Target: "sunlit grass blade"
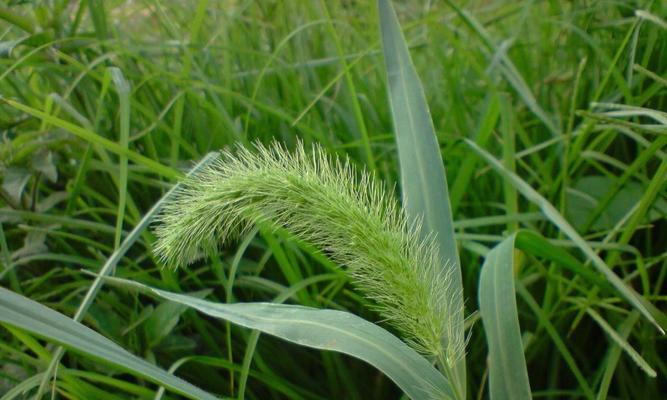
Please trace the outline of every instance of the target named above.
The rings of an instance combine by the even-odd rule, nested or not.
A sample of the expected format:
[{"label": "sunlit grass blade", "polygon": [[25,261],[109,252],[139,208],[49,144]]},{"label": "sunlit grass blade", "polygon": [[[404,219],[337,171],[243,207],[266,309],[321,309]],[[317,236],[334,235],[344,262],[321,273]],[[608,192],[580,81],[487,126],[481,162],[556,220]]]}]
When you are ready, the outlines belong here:
[{"label": "sunlit grass blade", "polygon": [[[398,19],[389,0],[378,0],[380,18],[381,34],[385,62],[390,103],[399,159],[403,206],[411,218],[423,220],[422,234],[427,235],[435,232],[443,267],[443,273],[452,275],[452,282],[454,311],[452,334],[449,338],[443,338],[445,347],[451,346],[453,342],[464,342],[462,284],[460,263],[454,235],[453,222],[445,171],[439,146],[422,86],[410,56],[407,44],[402,32]],[[459,396],[465,399],[466,383],[465,357],[459,357],[455,360],[444,360],[443,366],[455,385]]]},{"label": "sunlit grass blade", "polygon": [[649,12],[645,10],[636,10],[635,15],[640,18],[651,22],[657,25],[663,29],[667,30],[667,22],[663,19],[656,15]]},{"label": "sunlit grass blade", "polygon": [[341,311],[317,309],[309,307],[271,303],[242,303],[228,304],[211,302],[194,297],[160,290],[129,280],[114,278],[106,278],[111,282],[138,289],[158,297],[191,307],[207,315],[225,320],[244,327],[260,331],[300,345],[318,349],[340,352],[367,362],[383,372],[399,386],[411,399],[453,399],[453,394],[449,382],[423,357],[389,332],[353,314]]},{"label": "sunlit grass blade", "polygon": [[519,400],[532,398],[520,331],[514,282],[514,252],[516,233],[506,239],[491,250],[487,255],[482,268],[479,285],[479,307],[487,339],[489,354],[489,388],[491,399],[510,399]]},{"label": "sunlit grass blade", "polygon": [[162,385],[175,392],[192,399],[216,399],[216,397],[206,392],[128,352],[118,345],[91,329],[37,302],[0,287],[0,322],[26,331],[38,336],[65,346],[74,351],[91,357],[100,361],[104,364],[133,373],[148,380]]}]

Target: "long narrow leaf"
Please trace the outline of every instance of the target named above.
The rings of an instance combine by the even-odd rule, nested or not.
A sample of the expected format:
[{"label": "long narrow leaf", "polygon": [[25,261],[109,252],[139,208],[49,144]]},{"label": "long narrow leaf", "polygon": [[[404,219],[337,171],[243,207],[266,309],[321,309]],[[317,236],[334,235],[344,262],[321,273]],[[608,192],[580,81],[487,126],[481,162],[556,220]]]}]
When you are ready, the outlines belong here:
[{"label": "long narrow leaf", "polygon": [[[453,222],[446,177],[443,161],[423,89],[410,56],[397,16],[388,0],[378,0],[383,51],[387,73],[389,96],[398,151],[404,207],[411,218],[423,221],[423,235],[436,234],[443,265],[443,272],[451,275],[454,304],[452,320],[455,327],[452,331],[453,337],[446,340],[460,343],[464,342],[462,283],[459,259],[454,234]],[[460,355],[452,371],[454,383],[460,396],[465,399],[465,357]]]},{"label": "long narrow leaf", "polygon": [[303,346],[344,353],[367,362],[380,370],[396,383],[411,399],[451,399],[453,396],[450,384],[427,360],[386,330],[351,313],[300,306],[269,303],[242,303],[228,304],[211,302],[190,296],[156,289],[136,282],[115,278],[107,278],[110,282],[114,282],[137,289],[180,304],[186,305],[212,317],[223,319],[244,327],[257,330]]},{"label": "long narrow leaf", "polygon": [[203,399],[212,400],[216,397],[159,368],[132,354],[110,340],[82,324],[75,321],[39,303],[4,288],[0,287],[0,322],[29,332],[35,335],[60,344],[74,351],[102,361],[107,364],[123,370],[131,372],[148,380],[162,385],[175,392],[192,399]]},{"label": "long narrow leaf", "polygon": [[437,233],[443,255],[451,261],[458,261],[456,245],[444,166],[423,89],[412,62],[397,18],[388,0],[379,0],[380,18],[390,101],[400,164],[402,192],[408,213],[415,218],[422,217],[425,231]]},{"label": "long narrow leaf", "polygon": [[519,324],[514,282],[514,260],[513,256],[516,234],[513,234],[495,247],[488,253],[481,271],[479,287],[479,303],[481,315],[487,339],[489,354],[489,388],[491,399],[512,399],[519,400],[532,398],[530,389]]}]

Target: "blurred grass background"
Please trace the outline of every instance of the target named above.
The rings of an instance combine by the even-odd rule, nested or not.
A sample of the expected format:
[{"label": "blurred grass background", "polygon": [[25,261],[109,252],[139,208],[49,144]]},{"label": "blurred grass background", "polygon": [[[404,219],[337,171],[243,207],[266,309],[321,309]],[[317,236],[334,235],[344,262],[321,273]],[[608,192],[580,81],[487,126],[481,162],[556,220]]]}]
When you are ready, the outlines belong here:
[{"label": "blurred grass background", "polygon": [[[375,1],[344,1],[66,1],[7,1],[0,5],[0,169],[2,176],[0,219],[0,284],[72,316],[92,280],[80,270],[98,270],[115,247],[178,176],[206,153],[234,144],[317,142],[379,175],[391,187],[397,183],[396,155],[381,55]],[[467,312],[475,322],[477,280],[483,254],[507,232],[522,226],[539,232],[567,249],[571,244],[528,203],[519,197],[459,140],[468,137],[496,155],[557,207],[616,271],[649,300],[665,310],[666,244],[665,148],[667,96],[667,6],[661,1],[518,1],[482,0],[474,1],[394,1],[425,89],[447,170],[462,259]],[[304,349],[262,336],[249,366],[242,363],[250,332],[216,322],[171,304],[152,302],[126,291],[104,287],[83,322],[135,353],[166,368],[181,360],[177,374],[213,393],[238,396],[238,372],[249,368],[247,398],[398,398],[397,388],[377,371],[348,357]],[[595,393],[608,398],[659,398],[667,392],[666,340],[643,321],[620,330],[658,372],[658,379],[649,378],[626,356],[622,355],[585,311],[593,308],[615,327],[628,316],[627,306],[613,291],[593,290],[593,284],[553,265],[530,258],[521,263],[520,279],[527,290],[518,297],[531,384],[536,396],[551,398],[587,397],[580,381],[587,382]],[[378,319],[329,260],[284,233],[258,230],[237,246],[188,269],[163,270],[152,255],[153,234],[146,232],[119,265],[116,274],[174,291],[191,292],[210,289],[216,301],[267,301],[295,285],[303,285],[289,301],[310,306],[347,309],[374,321]],[[156,387],[69,353],[63,359],[53,391],[62,398],[150,398]],[[0,330],[0,393],[19,384],[40,385],[35,377],[49,363],[51,347],[15,329]],[[481,324],[473,324],[468,356],[470,397],[484,396],[486,351]],[[647,111],[621,110],[595,102],[640,107]],[[239,268],[235,282],[228,286],[229,270]]]}]

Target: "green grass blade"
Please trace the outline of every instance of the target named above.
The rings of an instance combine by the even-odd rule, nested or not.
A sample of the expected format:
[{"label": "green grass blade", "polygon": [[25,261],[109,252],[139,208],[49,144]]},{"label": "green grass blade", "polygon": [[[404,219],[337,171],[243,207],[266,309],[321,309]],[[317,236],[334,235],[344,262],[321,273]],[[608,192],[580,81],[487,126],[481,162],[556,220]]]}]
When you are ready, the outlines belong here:
[{"label": "green grass blade", "polygon": [[[378,4],[384,57],[387,73],[389,96],[399,158],[401,182],[404,204],[409,216],[415,219],[423,218],[423,234],[436,233],[440,254],[445,264],[451,269],[453,291],[458,291],[462,286],[460,264],[454,234],[453,221],[444,166],[424,92],[414,66],[396,14],[388,0],[379,0]],[[465,399],[465,357],[461,357],[453,370],[453,381],[461,397]],[[457,304],[455,308],[457,314],[454,318],[457,324],[456,335],[464,336],[462,290],[455,300]]]},{"label": "green grass blade", "polygon": [[[120,145],[127,150],[129,142],[130,118],[130,85],[124,77],[121,70],[116,67],[110,69],[112,78],[118,92],[120,107]],[[121,154],[119,157],[119,173],[120,177],[118,185],[119,200],[118,203],[118,212],[116,220],[116,231],[114,239],[114,248],[118,248],[120,245],[124,218],[126,210],[128,170],[128,161],[127,156]]]},{"label": "green grass blade", "polygon": [[98,38],[103,41],[109,38],[109,31],[106,8],[103,0],[91,0],[88,4],[88,9],[89,9],[94,28],[95,33]]},{"label": "green grass blade", "polygon": [[[610,347],[605,358],[605,362],[602,367],[604,371],[599,387],[597,396],[596,397],[597,400],[603,400],[607,399],[609,390],[622,353],[622,348],[617,342],[614,345]],[[627,318],[623,321],[619,327],[618,335],[624,340],[627,340],[630,334],[632,329],[638,321],[640,316],[636,310],[630,313]]]},{"label": "green grass blade", "polygon": [[532,399],[518,318],[514,279],[514,248],[516,233],[506,239],[491,250],[488,254],[482,267],[479,286],[479,301],[480,311],[487,339],[489,351],[489,387],[491,399]]},{"label": "green grass blade", "polygon": [[505,168],[502,164],[491,155],[471,141],[464,141],[477,153],[497,172],[512,183],[525,198],[539,207],[547,218],[555,225],[591,260],[593,265],[623,297],[639,311],[650,322],[663,334],[667,328],[667,316],[630,287],[612,271],[590,246],[556,209],[553,205],[528,184],[518,176]]},{"label": "green grass blade", "polygon": [[[500,129],[503,140],[503,163],[508,170],[516,172],[516,134],[513,120],[514,116],[511,107],[511,98],[505,94],[501,94],[500,111],[501,109],[501,125]],[[518,196],[515,188],[509,182],[505,181],[503,187],[504,192],[505,208],[507,214],[514,214],[518,213]],[[508,221],[507,226],[508,233],[518,230],[519,224],[515,221]]]},{"label": "green grass blade", "polygon": [[103,336],[89,328],[55,311],[32,300],[0,287],[0,322],[29,332],[35,335],[60,344],[112,366],[135,374],[153,382],[158,383],[181,395],[194,399],[216,399],[216,397],[196,387],[133,355]]},{"label": "green grass blade", "polygon": [[623,349],[626,353],[649,377],[654,378],[658,375],[656,372],[640,354],[629,344],[627,340],[605,321],[603,317],[592,308],[587,306],[586,312],[596,321],[615,343]]},{"label": "green grass blade", "polygon": [[[243,400],[245,396],[246,387],[250,371],[250,365],[253,359],[260,336],[260,332],[254,329],[248,337],[245,354],[243,359],[239,382],[238,400]],[[336,274],[331,274],[327,275],[323,275],[310,277],[303,280],[297,284],[287,288],[274,298],[273,302],[278,303],[282,303],[298,292],[302,289],[313,283],[333,278],[335,279]]]},{"label": "green grass blade", "polygon": [[230,304],[216,303],[185,295],[160,290],[132,281],[115,278],[107,278],[110,282],[114,282],[146,292],[164,299],[186,305],[212,317],[223,319],[244,327],[260,331],[303,346],[343,353],[365,361],[377,368],[388,376],[412,399],[453,399],[452,389],[446,378],[439,373],[427,360],[386,330],[351,313],[300,306],[269,303],[240,303]]}]

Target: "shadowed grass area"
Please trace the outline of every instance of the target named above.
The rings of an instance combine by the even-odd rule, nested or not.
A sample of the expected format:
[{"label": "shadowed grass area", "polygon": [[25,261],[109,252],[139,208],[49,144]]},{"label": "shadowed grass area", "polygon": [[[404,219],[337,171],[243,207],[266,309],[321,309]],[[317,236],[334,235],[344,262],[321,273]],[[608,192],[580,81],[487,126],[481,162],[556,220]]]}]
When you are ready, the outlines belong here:
[{"label": "shadowed grass area", "polygon": [[[189,167],[209,152],[237,144],[281,142],[288,149],[319,144],[328,154],[349,157],[351,165],[370,171],[390,189],[400,182],[375,2],[249,1],[219,2],[9,1],[0,5],[0,285],[73,317],[93,281],[83,270],[97,272],[147,212]],[[666,203],[667,63],[666,5],[659,1],[593,2],[527,1],[398,2],[394,4],[426,95],[446,171],[462,271],[467,323],[471,330],[466,359],[469,398],[487,397],[487,348],[482,324],[477,324],[477,287],[484,255],[518,227],[541,234],[555,246],[515,255],[517,302],[531,389],[535,398],[658,398],[667,391],[666,339],[633,310],[590,264],[591,258],[473,150],[462,139],[469,139],[499,160],[506,172],[515,173],[567,219],[593,252],[644,299],[664,310],[667,272]],[[398,387],[372,367],[342,355],[305,349],[204,317],[173,303],[148,300],[124,289],[103,286],[82,322],[133,353],[217,395],[257,399],[400,398]],[[267,301],[283,296],[293,304],[350,311],[376,323],[384,319],[331,260],[300,238],[262,225],[184,269],[168,269],[153,253],[157,239],[146,229],[116,265],[114,274],[173,292],[190,293],[212,288],[208,300],[218,302]],[[0,329],[0,394],[17,387],[36,392],[39,386],[63,398],[152,398],[156,385],[67,351],[53,383],[41,375],[50,361],[52,347],[21,330]],[[650,378],[629,354],[628,345],[658,376]]]}]

